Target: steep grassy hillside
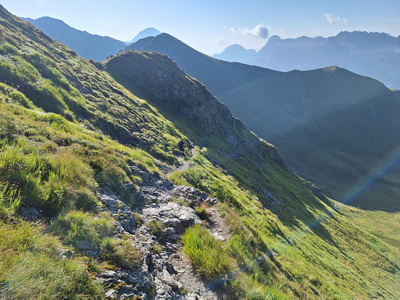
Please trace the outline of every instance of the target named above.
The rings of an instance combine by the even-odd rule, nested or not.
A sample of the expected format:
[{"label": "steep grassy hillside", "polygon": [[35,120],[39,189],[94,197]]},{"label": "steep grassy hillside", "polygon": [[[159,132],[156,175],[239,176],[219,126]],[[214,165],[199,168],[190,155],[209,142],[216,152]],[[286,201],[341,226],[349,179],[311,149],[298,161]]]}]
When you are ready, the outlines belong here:
[{"label": "steep grassy hillside", "polygon": [[[115,297],[157,299],[202,297],[197,286],[203,282],[203,293],[211,293],[214,299],[228,296],[242,299],[345,298],[398,298],[399,266],[397,250],[357,227],[343,214],[341,205],[324,197],[320,191],[288,170],[274,147],[256,137],[197,81],[185,74],[166,56],[134,52],[119,56],[103,65],[86,61],[64,46],[50,39],[31,25],[15,17],[0,7],[0,236],[0,297],[7,299],[98,299]],[[118,68],[127,76],[125,86],[159,106],[159,111],[116,82],[103,68],[116,75]],[[180,138],[207,148],[195,148],[190,157],[181,157],[175,147]],[[190,278],[180,278],[178,270],[189,267],[184,259],[179,266],[170,263],[183,252],[195,269]],[[225,225],[226,237],[218,240],[211,232],[213,225],[211,214],[220,217],[218,224]],[[177,184],[191,185],[217,199],[215,207],[206,207],[207,196],[194,188],[178,187]],[[188,215],[199,222],[193,226],[187,223]],[[173,206],[183,213],[170,217]],[[203,199],[202,205],[192,204],[193,198]],[[169,109],[170,105],[159,105],[161,100],[174,105],[175,109]]]},{"label": "steep grassy hillside", "polygon": [[[334,67],[305,72],[295,71],[284,73],[237,63],[229,63],[212,58],[198,52],[173,37],[166,34],[144,39],[126,48],[131,49],[160,52],[170,56],[185,72],[201,81],[215,95],[232,110],[233,114],[238,117],[259,136],[275,144],[290,167],[301,176],[311,180],[330,192],[340,201],[347,201],[347,195],[358,183],[359,179],[367,177],[385,163],[385,159],[393,154],[400,144],[400,122],[398,118],[400,107],[399,94],[388,89],[376,80],[360,76],[340,68]],[[365,209],[398,212],[400,208],[396,179],[400,177],[395,169],[389,177],[385,176],[379,181],[353,198],[351,204]]]}]

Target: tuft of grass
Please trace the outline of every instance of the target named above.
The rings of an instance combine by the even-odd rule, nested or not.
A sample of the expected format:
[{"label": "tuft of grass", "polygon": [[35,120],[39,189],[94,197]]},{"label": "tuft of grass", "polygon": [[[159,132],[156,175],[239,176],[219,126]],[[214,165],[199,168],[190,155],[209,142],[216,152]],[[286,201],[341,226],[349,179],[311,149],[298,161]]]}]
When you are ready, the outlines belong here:
[{"label": "tuft of grass", "polygon": [[69,212],[64,215],[60,216],[51,224],[50,229],[53,232],[60,235],[65,243],[79,247],[80,242],[87,242],[95,248],[99,248],[102,239],[112,235],[114,228],[114,220],[106,212],[99,215],[96,215],[75,210]]},{"label": "tuft of grass", "polygon": [[151,233],[160,239],[163,238],[164,234],[165,224],[162,222],[158,220],[152,220],[146,224],[149,228]]},{"label": "tuft of grass", "polygon": [[18,209],[20,206],[21,198],[20,200],[19,191],[13,187],[9,187],[9,183],[5,182],[0,182],[0,217],[8,217],[15,213]]},{"label": "tuft of grass", "polygon": [[247,276],[244,274],[240,274],[233,282],[231,289],[236,293],[237,298],[249,299],[254,300],[262,299],[275,300],[286,300],[293,299],[293,297],[289,297],[279,289],[275,287],[269,285],[265,283],[261,285],[256,276]]},{"label": "tuft of grass", "polygon": [[[34,148],[25,140],[19,138],[15,144],[4,147],[0,155],[0,179],[3,183],[3,194],[8,193],[18,194],[20,198],[20,203],[26,206],[32,206],[44,211],[48,215],[54,215],[64,210],[76,207],[88,210],[94,210],[96,206],[96,199],[93,192],[95,185],[93,170],[79,157],[70,151],[62,151],[51,154],[44,155]],[[14,201],[14,205],[15,211],[20,204]]]},{"label": "tuft of grass", "polygon": [[196,208],[195,206],[195,211],[196,211],[200,218],[200,219],[205,220],[209,217],[209,214],[207,210],[208,209],[208,205],[204,202],[200,203]]},{"label": "tuft of grass", "polygon": [[110,237],[106,237],[101,243],[101,258],[106,261],[119,267],[132,270],[137,267],[141,259],[141,254],[139,250],[133,243],[130,239],[118,239]]},{"label": "tuft of grass", "polygon": [[183,252],[189,257],[197,271],[208,280],[216,279],[230,273],[233,267],[233,263],[227,252],[226,248],[224,247],[223,243],[210,234],[210,232],[205,228],[197,224],[192,227],[188,228],[182,236],[182,241],[184,245]]},{"label": "tuft of grass", "polygon": [[154,243],[152,247],[152,250],[154,254],[159,254],[161,253],[163,249],[161,245],[157,243]]},{"label": "tuft of grass", "polygon": [[102,289],[87,273],[85,265],[77,259],[72,260],[52,259],[45,255],[28,252],[13,265],[5,281],[6,288],[3,288],[0,295],[4,299],[65,299],[67,294],[69,299],[92,298],[101,298]]}]

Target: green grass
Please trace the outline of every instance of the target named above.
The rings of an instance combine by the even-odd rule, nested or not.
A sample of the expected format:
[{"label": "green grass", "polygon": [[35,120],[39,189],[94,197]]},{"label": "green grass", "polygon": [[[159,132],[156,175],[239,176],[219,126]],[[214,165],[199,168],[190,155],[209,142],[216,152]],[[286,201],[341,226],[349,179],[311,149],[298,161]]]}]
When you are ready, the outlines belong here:
[{"label": "green grass", "polygon": [[385,241],[400,250],[400,213],[391,213],[379,211],[366,211],[352,207],[348,207],[345,209],[343,209],[343,213],[361,228],[371,233],[381,239]]},{"label": "green grass", "polygon": [[62,151],[52,154],[44,155],[32,147],[23,138],[10,145],[3,147],[0,156],[0,180],[6,182],[10,188],[17,191],[21,200],[20,203],[26,206],[33,206],[45,211],[46,214],[51,215],[58,213],[62,210],[74,207],[91,208],[95,207],[96,200],[93,193],[94,180],[93,179],[93,171],[79,158],[71,152],[66,151]]},{"label": "green grass", "polygon": [[[301,187],[301,181],[293,181],[278,169],[274,169],[275,180],[280,179],[273,190],[275,195],[281,195],[284,208],[273,213],[259,202],[254,194],[244,191],[233,178],[227,176],[200,157],[194,157],[191,162],[193,167],[184,172],[173,174],[175,180],[185,180],[197,187],[210,193],[224,203],[221,207],[221,211],[230,226],[233,235],[229,242],[228,250],[224,255],[246,272],[239,271],[237,277],[230,281],[233,291],[244,298],[292,297],[303,298],[321,296],[331,299],[340,299],[356,297],[370,298],[375,297],[380,293],[389,297],[396,297],[396,292],[392,289],[399,275],[395,266],[400,264],[394,249],[355,226],[346,218],[332,210],[332,207],[339,207],[339,204],[319,202],[316,198]],[[197,244],[194,248],[200,253],[206,255],[207,251]],[[381,288],[374,286],[378,275]],[[194,264],[197,269],[201,269],[203,263]],[[186,254],[192,259],[196,252]],[[373,272],[360,272],[360,270],[373,270]]]},{"label": "green grass", "polygon": [[103,292],[102,287],[93,281],[92,276],[88,271],[87,267],[83,260],[76,258],[62,258],[60,254],[65,247],[57,238],[51,235],[42,233],[42,229],[36,225],[23,222],[8,222],[0,221],[0,297],[6,299],[65,299],[66,295],[70,295],[69,299],[81,299],[86,298],[101,299]]},{"label": "green grass", "polygon": [[163,238],[164,236],[164,234],[165,224],[158,220],[152,220],[146,223],[151,233],[157,237],[159,239]]},{"label": "green grass", "polygon": [[207,210],[208,206],[204,201],[194,208],[196,212],[202,220],[206,220],[209,216],[209,214]]},{"label": "green grass", "polygon": [[204,228],[197,224],[187,230],[182,237],[182,241],[184,245],[183,251],[191,260],[197,272],[209,280],[215,279],[231,272],[234,265],[227,254],[227,250],[223,243],[210,234],[207,229]]},{"label": "green grass", "polygon": [[138,267],[142,256],[139,250],[129,238],[125,239],[118,239],[109,237],[102,240],[101,245],[102,255],[101,253],[101,258],[119,267],[126,269],[133,269],[136,267]]},{"label": "green grass", "polygon": [[94,215],[92,214],[74,210],[75,211],[70,211],[64,215],[59,216],[50,226],[50,230],[62,236],[62,238],[65,243],[77,246],[80,241],[86,241],[92,243],[96,249],[99,247],[101,242],[104,238],[112,235],[114,228],[114,220],[108,214],[104,213],[100,215]]}]

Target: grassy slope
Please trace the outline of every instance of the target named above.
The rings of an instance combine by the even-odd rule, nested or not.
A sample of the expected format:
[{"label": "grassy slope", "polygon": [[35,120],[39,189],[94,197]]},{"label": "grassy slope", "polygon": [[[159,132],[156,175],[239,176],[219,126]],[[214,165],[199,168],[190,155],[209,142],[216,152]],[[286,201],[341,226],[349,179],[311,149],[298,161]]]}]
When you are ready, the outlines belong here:
[{"label": "grassy slope", "polygon": [[[158,171],[153,161],[155,156],[162,161],[175,162],[175,158],[170,151],[182,136],[174,127],[147,104],[122,88],[90,62],[79,58],[74,52],[50,39],[39,31],[0,8],[0,28],[2,33],[0,45],[0,161],[0,217],[1,221],[0,256],[0,297],[13,298],[66,298],[103,298],[103,289],[94,280],[94,274],[101,269],[121,267],[132,264],[138,255],[133,245],[126,247],[130,240],[114,240],[113,235],[113,221],[108,215],[98,214],[96,192],[98,187],[110,189],[122,196],[126,203],[133,205],[135,199],[125,191],[124,184],[137,185],[141,179],[130,172],[129,165],[136,164],[150,171]],[[93,261],[74,248],[82,238],[91,242],[100,250],[100,261]],[[20,220],[17,215],[28,207],[34,207],[41,213],[45,227]],[[65,259],[62,255],[68,250],[76,251],[77,257]],[[107,254],[111,249],[117,256]],[[117,141],[130,145],[125,147]]]},{"label": "grassy slope", "polygon": [[[1,9],[0,25],[3,34],[1,44],[0,134],[1,140],[0,181],[2,185],[0,196],[1,212],[0,290],[4,297],[40,297],[101,298],[102,289],[90,279],[100,269],[121,266],[121,260],[104,255],[100,261],[91,262],[81,253],[75,258],[63,259],[61,255],[68,248],[73,249],[78,237],[83,236],[101,247],[105,243],[114,245],[116,252],[120,253],[118,241],[108,242],[113,220],[97,212],[95,191],[98,185],[107,187],[122,195],[127,203],[135,207],[135,200],[123,192],[123,183],[137,183],[140,179],[131,174],[128,164],[133,162],[153,171],[158,171],[153,162],[155,157],[166,163],[176,162],[172,149],[182,134],[153,108],[134,96],[89,62],[81,59],[61,45],[55,43]],[[187,182],[209,192],[223,202],[220,207],[235,234],[225,245],[233,278],[228,285],[242,297],[251,298],[274,297],[331,298],[366,298],[377,297],[396,298],[399,273],[394,249],[352,225],[347,218],[334,212],[332,203],[320,201],[307,189],[302,181],[273,161],[266,155],[263,161],[266,167],[257,171],[257,177],[251,176],[257,166],[249,166],[246,158],[225,160],[224,166],[237,175],[238,181],[226,175],[207,160],[204,155],[224,161],[224,149],[215,142],[207,153],[193,157],[193,167],[182,174],[174,174],[176,182]],[[42,208],[46,216],[53,217],[53,223],[46,229],[29,222],[19,220],[15,213],[19,213],[21,205]],[[255,193],[242,187],[251,186],[255,178],[273,192],[282,204],[281,208],[270,204],[267,199],[258,199]],[[122,257],[135,259],[135,253],[125,253]],[[317,220],[325,220],[319,226]],[[53,280],[57,275],[60,281]]]}]

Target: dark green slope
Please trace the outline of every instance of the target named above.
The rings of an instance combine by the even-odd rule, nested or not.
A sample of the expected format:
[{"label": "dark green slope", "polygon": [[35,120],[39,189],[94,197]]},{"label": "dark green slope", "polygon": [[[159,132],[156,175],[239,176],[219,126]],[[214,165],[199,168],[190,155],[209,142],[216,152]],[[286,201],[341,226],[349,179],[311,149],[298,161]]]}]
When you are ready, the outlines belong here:
[{"label": "dark green slope", "polygon": [[[220,200],[216,206],[230,234],[224,241],[219,241],[210,234],[207,221],[188,230],[184,237],[183,250],[195,267],[197,280],[212,281],[207,287],[214,290],[221,286],[236,298],[312,299],[317,298],[342,299],[398,298],[399,264],[397,250],[356,226],[343,214],[348,208],[324,197],[319,190],[287,170],[275,148],[253,134],[207,91],[202,84],[185,74],[171,61],[162,55],[135,52],[116,56],[105,65],[95,64],[79,57],[72,51],[0,7],[0,234],[0,299],[43,299],[101,299],[117,290],[127,297],[129,293],[152,299],[166,283],[160,281],[159,276],[172,270],[171,265],[160,270],[155,265],[170,255],[171,248],[181,252],[181,244],[165,241],[162,224],[145,218],[144,208],[153,209],[171,200],[181,208],[186,199],[156,197],[174,183],[194,186]],[[207,148],[196,148],[193,157],[177,157],[176,144],[182,137]],[[177,298],[184,298],[197,288],[187,284],[180,289],[175,281],[169,287]],[[118,198],[113,214],[104,204],[104,196]],[[121,229],[121,219],[135,222],[129,233]],[[110,71],[126,88],[116,82],[106,70]],[[221,270],[219,257],[225,262]],[[146,191],[153,197],[143,198]],[[118,77],[118,69],[126,76]],[[142,100],[128,88],[147,100]],[[188,168],[178,168],[183,162]],[[175,170],[171,175],[163,170]],[[136,278],[148,278],[138,283]],[[125,215],[130,209],[133,216]],[[36,217],[41,221],[28,221]],[[142,294],[145,285],[147,294]]]},{"label": "dark green slope", "polygon": [[[238,117],[259,136],[273,143],[282,153],[289,166],[302,176],[315,182],[333,193],[339,200],[344,201],[348,191],[362,178],[374,170],[377,165],[385,163],[384,159],[395,151],[400,144],[400,120],[397,116],[400,108],[399,95],[374,79],[363,77],[340,68],[334,67],[304,72],[296,71],[284,73],[236,63],[229,63],[211,58],[196,51],[169,35],[163,34],[157,37],[145,39],[129,46],[139,50],[156,51],[167,54],[186,72],[198,79],[215,95],[232,110],[233,114]],[[396,192],[397,186],[391,184],[382,186],[378,184],[370,188],[353,200],[352,204],[365,208],[399,212],[400,206]],[[377,192],[381,196],[376,199]],[[396,171],[393,175],[398,178]]]}]

